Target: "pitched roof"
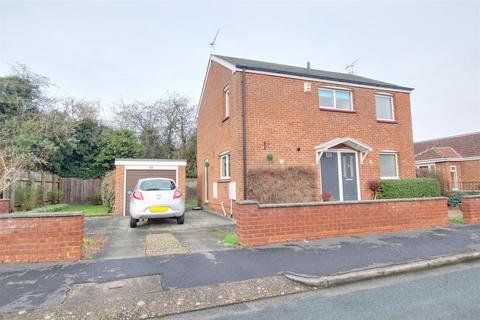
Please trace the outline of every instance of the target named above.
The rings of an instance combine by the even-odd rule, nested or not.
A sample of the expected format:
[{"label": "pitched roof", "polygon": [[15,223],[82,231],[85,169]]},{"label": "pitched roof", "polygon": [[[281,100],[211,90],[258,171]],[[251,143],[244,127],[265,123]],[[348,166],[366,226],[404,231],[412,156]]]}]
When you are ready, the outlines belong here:
[{"label": "pitched roof", "polygon": [[416,142],[414,143],[416,158],[416,160],[424,160],[446,158],[456,158],[475,157],[480,156],[480,132],[466,134]]},{"label": "pitched roof", "polygon": [[213,57],[223,60],[231,64],[240,69],[244,68],[248,70],[268,72],[296,76],[306,77],[324,80],[340,82],[377,87],[409,91],[413,91],[413,88],[406,87],[393,84],[364,77],[352,74],[333,72],[313,69],[309,69],[302,67],[292,66],[274,63],[239,58],[219,55],[213,55]]}]

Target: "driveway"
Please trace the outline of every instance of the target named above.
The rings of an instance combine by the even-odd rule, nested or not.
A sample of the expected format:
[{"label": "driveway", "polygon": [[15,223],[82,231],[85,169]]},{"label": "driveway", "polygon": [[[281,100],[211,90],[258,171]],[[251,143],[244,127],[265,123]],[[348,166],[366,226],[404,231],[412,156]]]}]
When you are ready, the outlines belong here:
[{"label": "driveway", "polygon": [[190,209],[186,211],[185,224],[179,226],[174,219],[158,219],[151,221],[139,223],[138,228],[129,228],[129,217],[118,216],[98,217],[85,218],[85,236],[102,235],[106,235],[106,241],[99,252],[93,256],[94,259],[114,259],[121,258],[142,257],[146,255],[147,247],[147,237],[150,235],[163,234],[167,233],[172,235],[185,247],[187,247],[189,252],[197,252],[227,249],[218,235],[220,230],[224,232],[234,232],[235,228],[235,224],[233,220],[212,214],[202,210],[194,211]]}]

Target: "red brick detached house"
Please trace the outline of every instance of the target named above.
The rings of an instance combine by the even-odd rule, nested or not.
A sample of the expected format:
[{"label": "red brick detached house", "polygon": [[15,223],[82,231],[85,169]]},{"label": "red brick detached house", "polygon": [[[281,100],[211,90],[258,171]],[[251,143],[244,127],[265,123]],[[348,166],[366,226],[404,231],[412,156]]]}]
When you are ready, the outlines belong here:
[{"label": "red brick detached house", "polygon": [[373,194],[369,187],[369,180],[405,178],[415,178],[415,165],[410,104],[410,93],[413,89],[350,74],[345,74],[223,56],[212,55],[209,61],[197,115],[198,141],[197,151],[199,199],[213,211],[227,214],[231,213],[233,201],[247,200],[248,170],[263,168],[307,167],[314,170],[316,179],[315,200],[320,201],[322,192],[329,191],[335,200],[364,200],[373,198]]},{"label": "red brick detached house", "polygon": [[443,180],[443,185],[446,190],[480,190],[480,132],[473,133],[416,142],[415,145],[415,151],[416,165],[418,169],[433,171],[440,173]]}]

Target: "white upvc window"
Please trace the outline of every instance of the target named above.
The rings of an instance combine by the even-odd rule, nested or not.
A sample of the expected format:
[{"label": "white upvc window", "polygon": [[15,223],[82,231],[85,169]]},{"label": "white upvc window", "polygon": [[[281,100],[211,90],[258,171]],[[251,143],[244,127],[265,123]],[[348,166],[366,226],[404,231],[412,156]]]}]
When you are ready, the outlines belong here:
[{"label": "white upvc window", "polygon": [[398,171],[398,164],[397,153],[393,152],[381,152],[380,154],[379,152],[380,174],[380,178],[383,179],[397,179],[399,178]]},{"label": "white upvc window", "polygon": [[459,189],[458,182],[458,178],[457,167],[455,166],[450,166],[450,177],[452,185],[452,190],[457,190]]},{"label": "white upvc window", "polygon": [[342,110],[347,110],[352,111],[353,107],[352,92],[347,90],[334,89],[326,88],[320,88],[318,92],[320,108]]},{"label": "white upvc window", "polygon": [[227,85],[224,89],[224,93],[225,107],[224,114],[225,118],[228,118],[230,113],[230,92],[229,85]]},{"label": "white upvc window", "polygon": [[220,159],[221,165],[220,164],[221,172],[221,179],[230,179],[230,154],[227,152],[220,155]]},{"label": "white upvc window", "polygon": [[381,94],[377,94],[376,96],[375,94],[376,114],[377,120],[379,120],[394,121],[395,119],[394,115],[393,98],[391,95]]}]

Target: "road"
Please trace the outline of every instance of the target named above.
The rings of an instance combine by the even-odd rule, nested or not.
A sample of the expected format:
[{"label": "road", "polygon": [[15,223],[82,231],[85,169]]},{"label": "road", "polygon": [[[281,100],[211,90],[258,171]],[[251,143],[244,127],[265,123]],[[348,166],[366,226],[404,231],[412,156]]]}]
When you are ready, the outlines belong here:
[{"label": "road", "polygon": [[345,286],[253,302],[190,313],[166,318],[171,320],[208,319],[245,319],[268,320],[297,319],[340,319],[344,320],[375,319],[480,319],[480,262],[473,263],[457,265],[418,273],[379,279]]},{"label": "road", "polygon": [[145,276],[160,275],[167,290],[205,286],[211,286],[223,283],[273,276],[283,271],[314,275],[328,275],[352,270],[425,259],[433,257],[475,251],[480,249],[480,224],[455,226],[448,228],[436,228],[396,233],[334,238],[257,248],[248,248],[194,253],[187,255],[174,255],[86,261],[61,264],[0,265],[0,313],[33,309],[57,305],[63,302],[71,285],[84,283],[98,283]]}]

